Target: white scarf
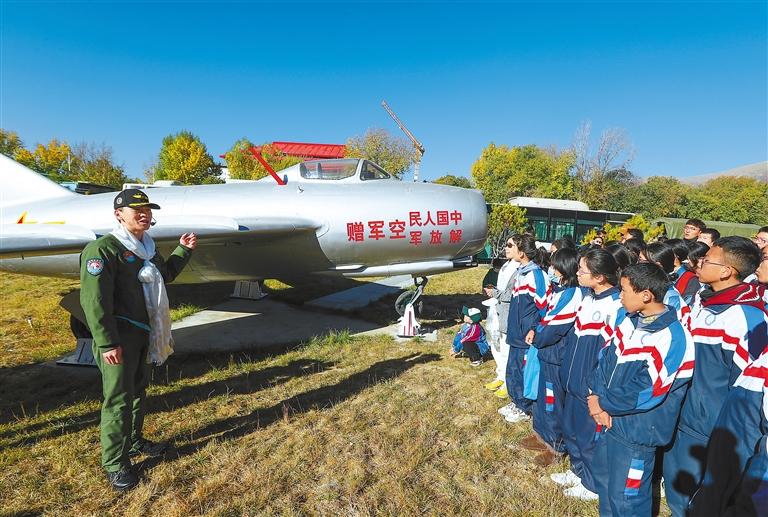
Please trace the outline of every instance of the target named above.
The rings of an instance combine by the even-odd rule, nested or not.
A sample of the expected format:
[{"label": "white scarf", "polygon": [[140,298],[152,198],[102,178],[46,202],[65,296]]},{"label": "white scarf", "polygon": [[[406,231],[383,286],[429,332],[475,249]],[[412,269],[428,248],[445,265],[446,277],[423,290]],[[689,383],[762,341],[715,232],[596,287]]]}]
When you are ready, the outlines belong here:
[{"label": "white scarf", "polygon": [[508,283],[515,273],[520,266],[519,262],[515,260],[508,260],[500,269],[497,282],[496,289],[503,292],[507,287]]},{"label": "white scarf", "polygon": [[138,278],[142,285],[146,308],[148,313],[150,330],[148,363],[162,364],[174,352],[171,331],[171,322],[168,298],[163,278],[158,268],[151,260],[156,252],[155,244],[151,236],[144,232],[141,242],[123,226],[119,224],[116,229],[111,232],[127,249],[144,261],[144,265],[138,273]]}]

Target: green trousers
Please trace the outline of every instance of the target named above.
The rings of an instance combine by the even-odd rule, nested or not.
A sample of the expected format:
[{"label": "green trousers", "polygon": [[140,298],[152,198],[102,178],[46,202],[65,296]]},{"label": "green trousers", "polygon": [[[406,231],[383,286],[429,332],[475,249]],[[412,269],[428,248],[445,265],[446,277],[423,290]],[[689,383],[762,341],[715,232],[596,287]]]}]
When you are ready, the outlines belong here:
[{"label": "green trousers", "polygon": [[140,329],[121,331],[122,344],[122,362],[118,365],[105,364],[101,350],[93,349],[94,358],[101,373],[104,399],[101,410],[100,436],[102,465],[107,472],[114,472],[130,465],[128,453],[131,448],[142,436],[146,391],[149,381],[150,365],[146,363],[148,348],[148,333]]}]

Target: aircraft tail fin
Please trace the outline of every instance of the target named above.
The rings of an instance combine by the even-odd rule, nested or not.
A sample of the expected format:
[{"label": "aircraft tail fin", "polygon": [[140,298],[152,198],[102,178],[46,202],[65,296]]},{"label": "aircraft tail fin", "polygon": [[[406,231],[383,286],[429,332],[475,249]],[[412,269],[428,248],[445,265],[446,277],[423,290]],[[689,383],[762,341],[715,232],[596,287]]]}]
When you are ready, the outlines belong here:
[{"label": "aircraft tail fin", "polygon": [[10,158],[0,153],[0,207],[4,207],[36,202],[41,200],[71,196],[76,194]]}]

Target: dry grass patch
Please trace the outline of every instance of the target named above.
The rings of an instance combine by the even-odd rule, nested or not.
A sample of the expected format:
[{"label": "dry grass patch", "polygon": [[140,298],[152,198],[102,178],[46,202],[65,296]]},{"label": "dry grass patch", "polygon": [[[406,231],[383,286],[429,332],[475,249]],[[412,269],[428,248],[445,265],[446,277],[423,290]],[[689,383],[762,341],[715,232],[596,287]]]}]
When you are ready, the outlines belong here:
[{"label": "dry grass patch", "polygon": [[[0,389],[0,513],[11,516],[24,513],[58,515],[278,515],[282,516],[465,515],[575,516],[597,515],[597,505],[569,500],[546,477],[563,466],[543,470],[532,465],[533,454],[519,448],[516,443],[530,432],[529,424],[506,424],[495,412],[501,403],[482,387],[493,376],[493,363],[472,369],[466,361],[446,357],[457,322],[450,316],[433,320],[445,328],[437,343],[396,343],[387,337],[351,338],[346,332],[312,340],[303,346],[272,357],[252,353],[173,357],[167,365],[154,369],[145,430],[148,438],[172,441],[174,449],[163,461],[140,458],[142,484],[128,495],[115,494],[108,487],[100,467],[98,446],[99,380],[93,370],[62,370],[43,365],[21,365],[4,369]],[[436,277],[428,288],[450,304],[435,305],[431,311],[453,311],[476,299],[484,270],[477,269]],[[391,313],[388,305],[378,309]]]},{"label": "dry grass patch", "polygon": [[172,440],[176,450],[163,461],[144,460],[141,465],[143,480],[138,489],[124,496],[114,494],[107,487],[98,463],[97,394],[78,402],[0,424],[0,499],[5,513],[177,515],[596,515],[595,505],[567,501],[554,486],[540,479],[548,472],[533,467],[531,455],[513,445],[529,431],[528,424],[508,425],[495,412],[499,402],[481,387],[491,374],[492,363],[473,370],[465,361],[446,358],[449,336],[434,344],[396,344],[388,338],[354,339],[335,334],[279,356],[263,358],[241,355],[188,359],[155,372],[158,383],[151,387],[146,432],[151,438]]}]

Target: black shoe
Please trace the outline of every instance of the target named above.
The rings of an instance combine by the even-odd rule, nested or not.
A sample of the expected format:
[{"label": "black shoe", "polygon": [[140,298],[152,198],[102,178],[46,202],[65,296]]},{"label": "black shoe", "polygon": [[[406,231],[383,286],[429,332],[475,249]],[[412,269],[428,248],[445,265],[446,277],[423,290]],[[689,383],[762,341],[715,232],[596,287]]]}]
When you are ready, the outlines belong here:
[{"label": "black shoe", "polygon": [[138,484],[139,480],[137,476],[130,467],[124,467],[120,470],[115,472],[107,472],[107,479],[115,490],[123,492],[133,489]]},{"label": "black shoe", "polygon": [[163,455],[168,448],[168,442],[153,442],[143,438],[136,442],[128,453],[131,458],[142,454],[148,457],[158,457]]}]

